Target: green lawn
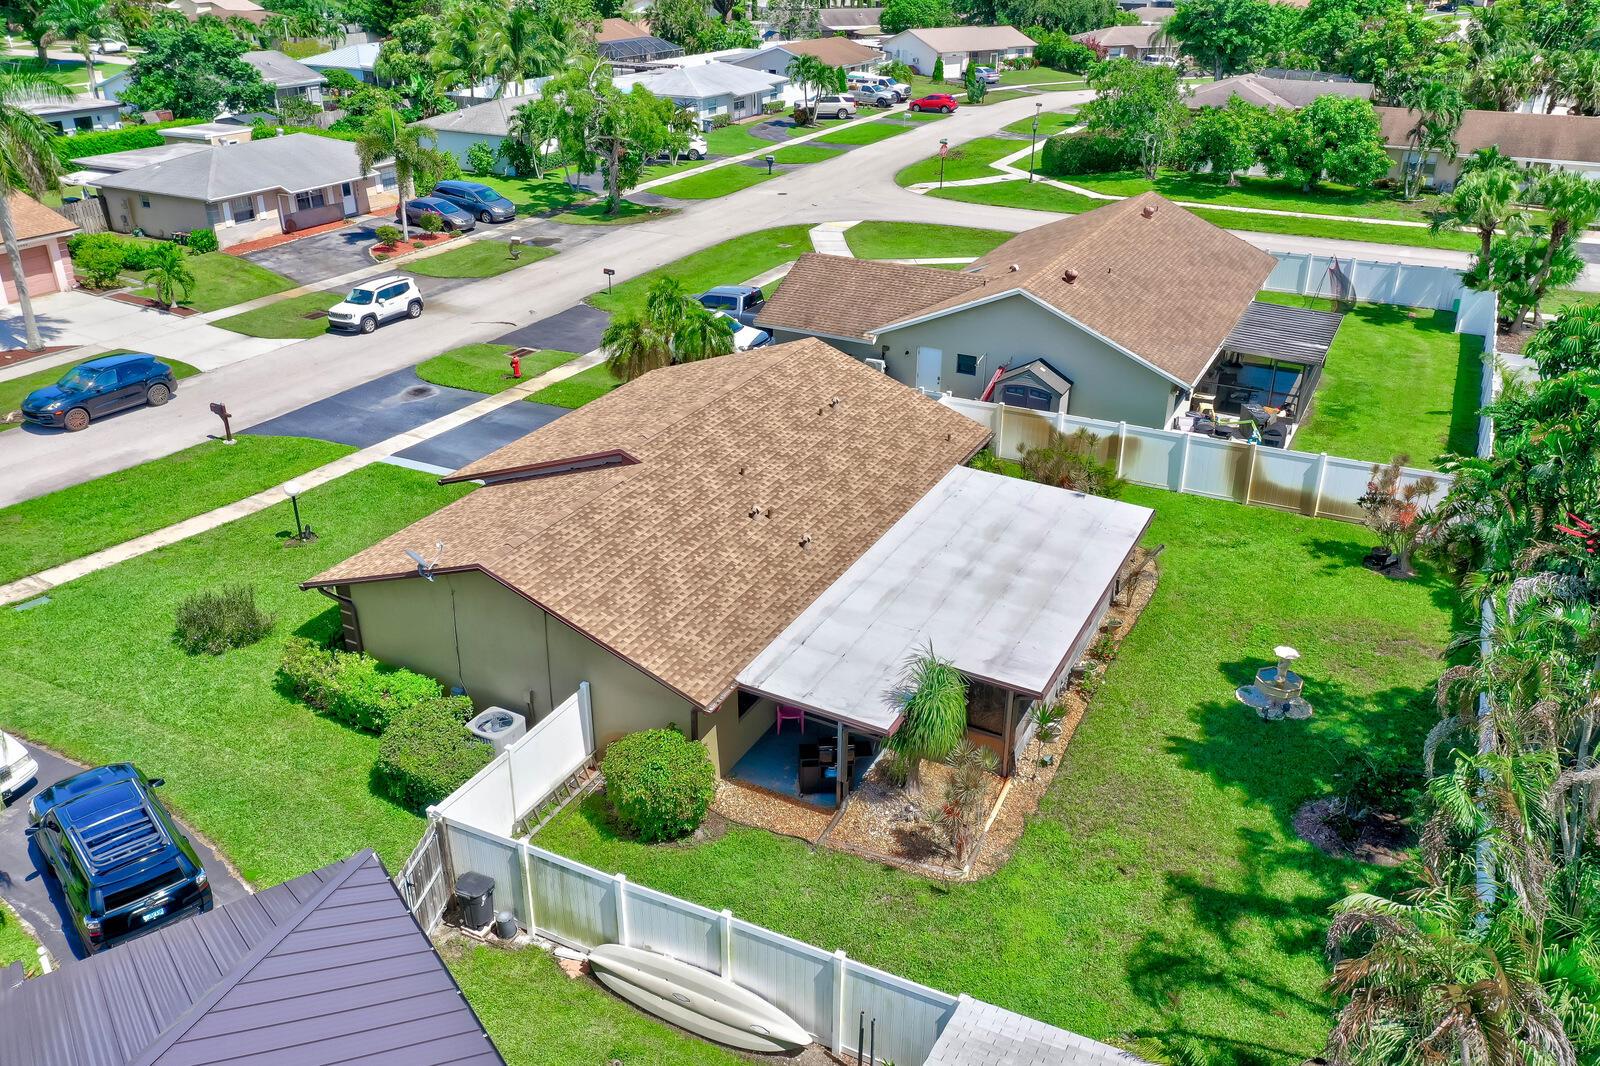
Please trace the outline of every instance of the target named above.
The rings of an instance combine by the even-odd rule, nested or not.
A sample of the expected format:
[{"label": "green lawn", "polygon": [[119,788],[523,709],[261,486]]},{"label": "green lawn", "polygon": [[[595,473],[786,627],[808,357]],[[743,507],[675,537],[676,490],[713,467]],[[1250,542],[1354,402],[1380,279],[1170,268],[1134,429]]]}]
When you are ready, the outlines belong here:
[{"label": "green lawn", "polygon": [[[456,348],[419,364],[416,369],[417,377],[434,384],[488,394],[498,393],[520,382],[510,376],[508,355],[514,348],[509,345],[482,343]],[[576,353],[552,350],[542,350],[523,357],[521,367],[524,380],[536,377],[577,357]]]},{"label": "green lawn", "polygon": [[1032,94],[1022,90],[1001,88],[1000,89],[990,88],[979,101],[969,101],[965,106],[976,106],[981,107],[1021,98]]},{"label": "green lawn", "polygon": [[[32,391],[58,382],[75,364],[63,364],[33,373],[0,382],[0,417],[18,411],[24,398]],[[162,362],[171,367],[175,378],[180,380],[199,373],[198,369],[181,361],[161,356],[157,353]],[[0,431],[17,427],[22,424],[18,421],[0,421]],[[120,354],[128,349],[116,349],[100,354],[105,355]]]},{"label": "green lawn", "polygon": [[[1477,414],[1481,383],[1481,343],[1477,337],[1453,333],[1453,313],[1376,304],[1360,304],[1347,314],[1331,347],[1309,418],[1294,436],[1293,449],[1384,463],[1399,454],[1409,455],[1411,465],[1429,468],[1444,451],[1473,455],[1477,440]],[[1264,294],[1275,302],[1298,302],[1298,297]]]},{"label": "green lawn", "polygon": [[958,201],[1072,214],[1090,210],[1108,203],[1035,181],[1031,183],[1024,179],[991,184],[930,190],[926,196]]},{"label": "green lawn", "polygon": [[603,198],[593,202],[577,206],[551,217],[554,222],[578,225],[626,225],[648,221],[675,213],[676,209],[644,205],[624,198],[619,201],[615,211],[607,211],[607,201]]},{"label": "green lawn", "polygon": [[812,249],[808,225],[790,225],[758,231],[730,239],[693,253],[665,266],[615,285],[612,292],[601,291],[590,296],[587,302],[601,309],[615,312],[641,309],[648,285],[658,277],[669,275],[676,277],[692,292],[700,292],[714,285],[743,283]]},{"label": "green lawn", "polygon": [[903,123],[885,120],[855,126],[836,129],[813,143],[828,144],[843,144],[862,145],[874,143],[910,131],[913,127]]},{"label": "green lawn", "polygon": [[[1134,487],[1127,499],[1158,511],[1147,542],[1167,544],[1157,595],[1128,637],[1051,788],[1006,867],[982,882],[948,885],[763,831],[733,827],[711,843],[650,846],[617,837],[597,798],[568,809],[539,835],[536,843],[590,864],[750,920],[952,992],[961,992],[1173,1062],[1182,1041],[1204,1050],[1209,1066],[1293,1066],[1320,1052],[1331,1015],[1322,945],[1329,904],[1353,890],[1397,888],[1402,880],[1370,866],[1327,857],[1297,838],[1290,819],[1302,801],[1329,793],[1341,761],[1361,751],[1417,750],[1435,714],[1431,694],[1452,629],[1450,585],[1432,574],[1413,583],[1384,580],[1359,567],[1372,536],[1359,526]],[[1315,716],[1306,722],[1263,722],[1233,696],[1281,641],[1302,651]]]},{"label": "green lawn", "polygon": [[[90,764],[128,760],[165,779],[164,799],[226,854],[247,880],[264,887],[372,846],[394,870],[418,840],[423,820],[374,793],[370,778],[378,740],[321,717],[279,692],[276,673],[284,640],[297,633],[325,639],[338,629],[337,606],[297,584],[463,494],[465,486],[439,486],[431,475],[377,463],[304,494],[300,513],[321,537],[314,544],[286,547],[294,523],[287,503],[59,587],[45,606],[0,613],[0,686],[6,693],[6,728]],[[218,656],[190,656],[170,642],[176,605],[186,594],[240,582],[249,584],[276,624],[263,642]]]},{"label": "green lawn", "polygon": [[569,979],[559,968],[551,954],[533,947],[512,951],[481,945],[468,946],[459,939],[447,943],[441,951],[456,980],[509,1066],[545,1066],[550,1063],[601,1064],[619,1062],[626,1066],[747,1066],[750,1060],[693,1037],[642,1012],[606,991],[590,978]]},{"label": "green lawn", "polygon": [[[200,312],[213,311],[296,287],[297,283],[291,279],[260,266],[246,259],[219,251],[187,257],[186,264],[196,278],[189,298],[179,302]],[[152,287],[137,289],[137,295],[154,298],[156,294]]]},{"label": "green lawn", "polygon": [[1542,304],[1545,314],[1558,313],[1569,307],[1583,307],[1600,303],[1600,292],[1563,289],[1550,294],[1545,299]]},{"label": "green lawn", "polygon": [[216,321],[214,325],[245,335],[263,338],[292,339],[306,339],[327,333],[327,322],[325,316],[306,317],[318,311],[325,311],[341,301],[344,295],[328,292],[312,292],[289,298]]},{"label": "green lawn", "polygon": [[1305,192],[1297,185],[1260,177],[1240,177],[1238,187],[1230,187],[1222,180],[1179,172],[1162,172],[1153,183],[1138,171],[1125,171],[1100,174],[1059,176],[1059,180],[1095,191],[1126,198],[1153,189],[1169,199],[1199,203],[1368,218],[1428,222],[1428,211],[1436,207],[1437,197],[1428,197],[1412,202],[1401,201],[1392,191],[1381,189],[1360,189],[1329,183],[1321,184],[1315,192]]},{"label": "green lawn", "polygon": [[765,166],[756,167],[739,164],[731,164],[656,187],[651,191],[661,196],[678,199],[711,199],[742,190],[763,182],[776,174],[769,174]]},{"label": "green lawn", "polygon": [[0,509],[0,583],[8,582],[153,531],[251,495],[355,451],[349,446],[311,439],[245,435],[231,445],[211,440],[153,461]]},{"label": "green lawn", "polygon": [[717,156],[734,156],[756,151],[769,151],[775,146],[775,142],[756,136],[750,132],[750,126],[736,124],[712,130],[705,134],[708,152]]},{"label": "green lawn", "polygon": [[[1039,117],[1039,143],[1041,150],[1044,139],[1062,132],[1079,121],[1075,112],[1040,112]],[[1006,125],[1003,130],[1028,136],[1032,134],[1033,118],[1029,117]]]},{"label": "green lawn", "polygon": [[39,974],[38,944],[23,928],[17,915],[4,901],[0,901],[0,969],[16,961],[23,962],[25,971],[30,977]]},{"label": "green lawn", "polygon": [[544,178],[520,177],[478,176],[473,179],[491,187],[516,205],[519,215],[532,215],[561,210],[578,201],[588,199],[592,194],[589,190],[567,184],[559,169],[548,173]]},{"label": "green lawn", "polygon": [[[943,176],[945,182],[992,176],[999,174],[991,165],[994,161],[1027,147],[1027,142],[1012,138],[984,137],[951,146],[944,161]],[[941,174],[940,159],[937,154],[901,169],[896,175],[896,183],[903,187],[926,182],[939,182]]]},{"label": "green lawn", "polygon": [[[10,57],[0,62],[0,69],[21,72],[45,72],[57,78],[64,86],[81,92],[87,89],[87,68],[81,59],[67,60],[49,59],[43,64],[34,56],[23,57]],[[128,69],[124,63],[96,62],[97,84],[109,76]]]},{"label": "green lawn", "polygon": [[611,373],[605,364],[601,363],[541,389],[528,397],[528,401],[575,409],[582,406],[613,390],[621,384]]},{"label": "green lawn", "polygon": [[816,142],[807,142],[781,148],[773,153],[775,162],[782,164],[805,164],[821,162],[837,158],[843,152]]},{"label": "green lawn", "polygon": [[1038,67],[1030,69],[1001,71],[1000,76],[1000,84],[1004,86],[1020,85],[1049,84],[1053,90],[1060,90],[1087,87],[1083,75],[1069,72],[1058,71],[1047,67]]},{"label": "green lawn", "polygon": [[1008,232],[948,225],[895,222],[863,222],[845,231],[846,240],[853,254],[862,259],[897,259],[981,256],[1015,235]]},{"label": "green lawn", "polygon": [[411,273],[443,278],[482,278],[496,276],[540,261],[556,254],[555,249],[531,245],[522,246],[516,259],[511,258],[509,242],[489,240],[469,241],[443,253],[414,261],[406,267]]}]

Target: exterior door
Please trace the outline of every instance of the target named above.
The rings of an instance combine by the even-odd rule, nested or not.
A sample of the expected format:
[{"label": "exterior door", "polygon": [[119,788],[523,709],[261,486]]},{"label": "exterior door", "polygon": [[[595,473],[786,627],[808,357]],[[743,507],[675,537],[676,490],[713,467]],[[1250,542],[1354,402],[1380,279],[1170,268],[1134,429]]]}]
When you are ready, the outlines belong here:
[{"label": "exterior door", "polygon": [[915,385],[926,392],[935,393],[939,391],[940,374],[942,367],[942,349],[928,347],[919,347],[917,353]]},{"label": "exterior door", "polygon": [[341,191],[343,203],[343,212],[346,218],[355,215],[358,211],[358,206],[352,182],[344,182],[341,186]]}]

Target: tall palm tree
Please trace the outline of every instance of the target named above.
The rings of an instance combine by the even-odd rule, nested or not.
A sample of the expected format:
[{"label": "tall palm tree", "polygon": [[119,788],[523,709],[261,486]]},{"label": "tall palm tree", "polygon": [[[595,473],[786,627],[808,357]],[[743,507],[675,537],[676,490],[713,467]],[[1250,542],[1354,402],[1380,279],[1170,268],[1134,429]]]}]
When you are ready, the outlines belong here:
[{"label": "tall palm tree", "polygon": [[1498,111],[1512,111],[1536,91],[1545,80],[1540,57],[1531,48],[1520,48],[1503,51],[1488,57],[1474,68],[1471,75],[1471,92],[1477,103]]},{"label": "tall palm tree", "polygon": [[794,58],[788,65],[786,73],[792,83],[802,90],[802,102],[808,116],[811,112],[811,102],[813,95],[819,95],[824,88],[832,83],[832,68],[818,57],[802,54]]},{"label": "tall palm tree", "polygon": [[[1544,296],[1557,254],[1575,234],[1581,233],[1600,216],[1600,187],[1580,173],[1572,171],[1551,171],[1541,178],[1535,190],[1537,200],[1545,208],[1549,218],[1548,240],[1543,263],[1535,281],[1539,297]],[[1535,313],[1536,326],[1541,320],[1541,313],[1536,304]]]},{"label": "tall palm tree", "polygon": [[52,0],[47,12],[48,20],[60,36],[72,40],[85,65],[88,91],[91,96],[99,96],[99,89],[93,56],[93,44],[113,35],[117,28],[117,22],[106,0]]},{"label": "tall palm tree", "polygon": [[1591,116],[1600,115],[1600,51],[1584,49],[1566,53],[1556,67],[1553,91],[1549,97],[1552,109],[1559,98],[1565,98],[1569,103],[1572,113]]},{"label": "tall palm tree", "polygon": [[1434,233],[1460,226],[1472,227],[1480,238],[1479,262],[1488,263],[1493,239],[1498,231],[1521,232],[1526,228],[1526,212],[1518,205],[1519,185],[1513,172],[1502,168],[1464,173],[1450,194],[1442,199],[1438,210],[1432,214],[1430,227]]},{"label": "tall palm tree", "polygon": [[543,179],[543,146],[555,137],[557,112],[550,102],[542,99],[523,103],[514,108],[508,120],[508,134],[526,149],[525,161],[532,166],[535,178]]},{"label": "tall palm tree", "polygon": [[504,94],[508,85],[518,85],[530,79],[552,75],[565,66],[571,53],[570,41],[575,40],[575,31],[570,19],[558,11],[542,11],[527,0],[517,0],[503,14],[492,36],[490,47],[490,70],[497,82],[496,96]]},{"label": "tall palm tree", "polygon": [[355,142],[361,167],[365,173],[381,160],[392,160],[396,171],[397,187],[401,204],[400,217],[403,239],[409,240],[409,225],[403,205],[412,197],[413,179],[416,170],[431,162],[434,135],[428,127],[408,125],[400,114],[392,108],[386,108],[370,116]]},{"label": "tall palm tree", "polygon": [[1407,108],[1414,121],[1406,134],[1411,158],[1404,175],[1404,195],[1406,199],[1416,198],[1424,160],[1429,153],[1436,153],[1441,157],[1453,157],[1456,151],[1455,134],[1467,104],[1459,86],[1452,81],[1443,79],[1430,79],[1412,84],[1400,98],[1400,106]]},{"label": "tall palm tree", "polygon": [[1462,160],[1459,173],[1463,176],[1475,173],[1497,170],[1506,170],[1515,175],[1522,167],[1517,161],[1501,152],[1497,145],[1489,145],[1478,149]]},{"label": "tall palm tree", "polygon": [[483,31],[487,21],[493,17],[489,9],[464,1],[453,6],[441,16],[437,38],[428,58],[434,72],[436,85],[440,90],[459,87],[469,89],[481,83],[489,74],[492,61],[489,36]]},{"label": "tall palm tree", "polygon": [[53,148],[54,130],[19,104],[48,97],[65,97],[71,95],[60,83],[47,75],[0,69],[0,243],[4,244],[24,323],[26,347],[31,350],[41,349],[43,342],[34,313],[17,239],[9,198],[16,193],[39,195],[56,188],[60,173],[60,159]]}]

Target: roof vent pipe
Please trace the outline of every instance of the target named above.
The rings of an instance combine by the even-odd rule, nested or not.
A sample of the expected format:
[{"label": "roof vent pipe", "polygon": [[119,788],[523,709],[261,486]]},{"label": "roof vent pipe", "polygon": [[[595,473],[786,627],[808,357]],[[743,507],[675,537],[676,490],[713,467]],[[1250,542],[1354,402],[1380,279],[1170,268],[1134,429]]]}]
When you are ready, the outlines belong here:
[{"label": "roof vent pipe", "polygon": [[1008,270],[1009,273],[1014,273],[1019,272],[1020,268],[1018,264],[1013,263],[1009,265]]},{"label": "roof vent pipe", "polygon": [[1152,204],[1148,204],[1142,208],[1141,214],[1143,218],[1148,219],[1153,218],[1157,210],[1157,206]]},{"label": "roof vent pipe", "polygon": [[1063,271],[1062,280],[1068,284],[1074,283],[1077,279],[1079,275],[1077,271],[1069,268]]}]

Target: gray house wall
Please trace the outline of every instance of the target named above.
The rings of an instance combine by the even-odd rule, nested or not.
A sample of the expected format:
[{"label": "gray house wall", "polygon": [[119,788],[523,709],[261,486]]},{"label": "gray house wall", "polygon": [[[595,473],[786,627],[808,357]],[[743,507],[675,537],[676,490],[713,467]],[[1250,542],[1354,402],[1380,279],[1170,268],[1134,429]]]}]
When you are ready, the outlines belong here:
[{"label": "gray house wall", "polygon": [[[919,324],[880,334],[879,341],[888,347],[888,373],[903,383],[916,385],[917,350],[922,346],[940,349],[944,358],[938,388],[962,398],[978,398],[1000,364],[1014,367],[1040,357],[1073,382],[1067,407],[1070,414],[1160,428],[1168,423],[1178,401],[1176,387],[1167,379],[1126,356],[1106,342],[1060,318],[1023,296],[1017,295],[956,312]],[[957,374],[957,354],[980,357],[976,374]]]},{"label": "gray house wall", "polygon": [[[848,341],[827,337],[821,337],[829,345],[858,359],[881,358],[881,350],[877,344],[866,341]],[[772,329],[773,344],[811,338],[814,334],[783,329]]]}]

